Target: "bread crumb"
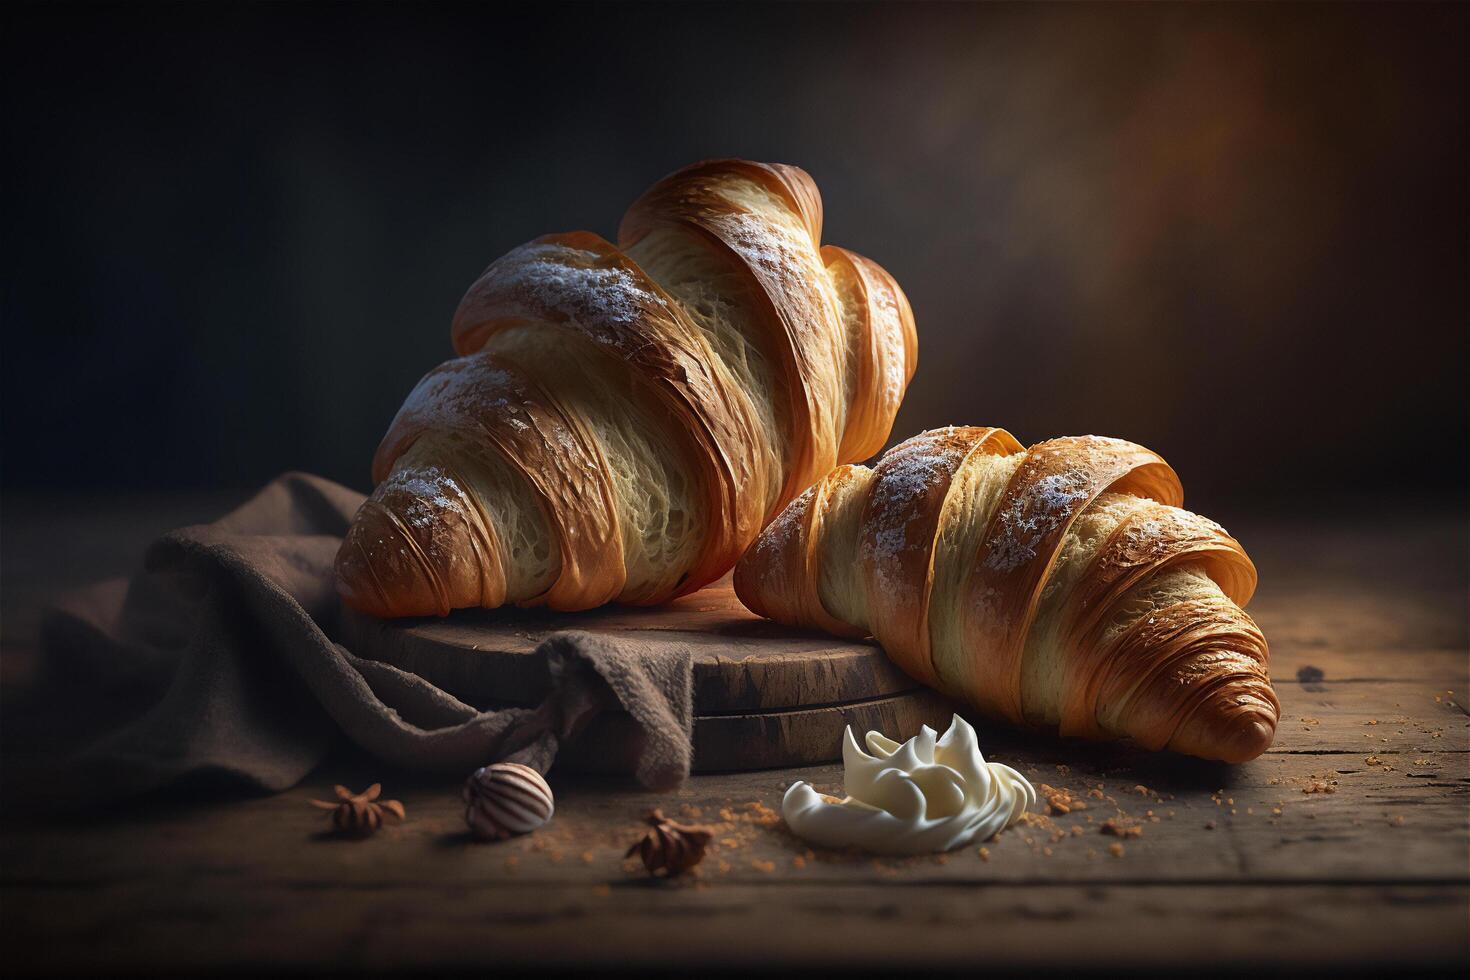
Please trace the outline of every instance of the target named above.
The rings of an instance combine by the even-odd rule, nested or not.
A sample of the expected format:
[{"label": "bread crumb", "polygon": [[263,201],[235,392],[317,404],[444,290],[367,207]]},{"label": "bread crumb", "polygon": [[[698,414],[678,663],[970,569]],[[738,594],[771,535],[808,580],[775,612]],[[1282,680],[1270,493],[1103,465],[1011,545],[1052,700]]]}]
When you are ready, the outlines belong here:
[{"label": "bread crumb", "polygon": [[1143,827],[1120,815],[1109,819],[1100,825],[1099,829],[1101,833],[1122,838],[1142,836]]},{"label": "bread crumb", "polygon": [[1108,846],[1108,851],[1114,858],[1120,858],[1124,856],[1125,850],[1122,843],[1115,842]]},{"label": "bread crumb", "polygon": [[769,807],[764,802],[756,801],[746,804],[745,808],[749,815],[746,819],[763,826],[772,826],[782,820],[779,812]]},{"label": "bread crumb", "polygon": [[988,848],[983,846],[978,849],[978,856],[983,861],[988,861],[990,857],[990,852]]},{"label": "bread crumb", "polygon": [[1039,792],[1045,800],[1050,813],[1058,815],[1064,815],[1074,811],[1078,811],[1087,809],[1087,804],[1073,796],[1070,790],[1053,787],[1042,782],[1039,786]]}]

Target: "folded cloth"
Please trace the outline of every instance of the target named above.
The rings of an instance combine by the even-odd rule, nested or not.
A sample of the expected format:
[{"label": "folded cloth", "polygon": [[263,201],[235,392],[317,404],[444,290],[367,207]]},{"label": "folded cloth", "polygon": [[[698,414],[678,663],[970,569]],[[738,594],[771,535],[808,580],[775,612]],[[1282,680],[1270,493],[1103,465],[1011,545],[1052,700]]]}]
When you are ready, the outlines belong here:
[{"label": "folded cloth", "polygon": [[553,680],[548,698],[538,707],[480,711],[410,672],[359,657],[332,639],[338,607],[333,578],[333,558],[363,495],[319,477],[293,473],[281,476],[236,510],[214,523],[169,532],[147,549],[144,572],[129,581],[110,581],[64,597],[42,622],[43,676],[66,690],[99,692],[139,707],[136,714],[84,750],[76,762],[86,770],[90,792],[140,793],[197,773],[226,773],[267,791],[280,791],[300,781],[327,755],[339,733],[389,764],[426,772],[467,775],[473,768],[500,760],[523,762],[545,773],[563,740],[573,737],[599,710],[622,708],[643,731],[634,775],[651,789],[674,786],[689,774],[692,751],[692,668],[689,650],[681,644],[576,631],[556,633],[541,644]]}]

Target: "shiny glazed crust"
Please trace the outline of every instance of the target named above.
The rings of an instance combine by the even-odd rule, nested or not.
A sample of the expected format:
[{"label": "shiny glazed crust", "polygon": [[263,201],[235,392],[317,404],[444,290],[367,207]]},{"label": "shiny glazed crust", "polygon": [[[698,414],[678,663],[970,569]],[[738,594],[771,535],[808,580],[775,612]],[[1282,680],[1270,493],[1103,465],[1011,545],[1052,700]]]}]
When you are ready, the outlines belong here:
[{"label": "shiny glazed crust", "polygon": [[432,370],[409,395],[373,459],[374,492],[357,516],[337,557],[338,592],[354,608],[382,617],[445,614],[454,608],[513,604],[576,611],[611,601],[655,604],[700,587],[728,571],[771,516],[835,465],[868,457],[882,447],[917,360],[913,315],[901,288],[880,266],[843,249],[820,245],[822,201],[809,175],[793,166],[712,160],[682,170],[657,183],[627,210],[616,246],[589,231],[547,235],[495,261],[469,289],[452,322],[455,358]]},{"label": "shiny glazed crust", "polygon": [[872,467],[842,466],[793,501],[762,534],[736,568],[735,591],[752,611],[784,623],[820,628],[844,636],[873,636],[909,675],[966,701],[991,718],[1096,739],[1127,738],[1143,746],[1236,763],[1256,757],[1271,744],[1280,709],[1267,675],[1268,644],[1243,607],[1256,587],[1256,570],[1238,543],[1214,522],[1180,509],[1183,488],[1163,459],[1134,443],[1091,436],[1056,439],[1025,449],[1003,429],[952,427],[923,433],[891,449]]}]

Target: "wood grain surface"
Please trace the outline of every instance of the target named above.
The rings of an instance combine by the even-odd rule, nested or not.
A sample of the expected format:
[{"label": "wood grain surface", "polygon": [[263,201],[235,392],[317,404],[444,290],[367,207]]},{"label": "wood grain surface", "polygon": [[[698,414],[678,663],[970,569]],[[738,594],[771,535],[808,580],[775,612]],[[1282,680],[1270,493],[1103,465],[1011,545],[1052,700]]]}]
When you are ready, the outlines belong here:
[{"label": "wood grain surface", "polygon": [[919,685],[894,666],[876,645],[837,639],[814,631],[791,629],[756,616],[742,607],[727,576],[703,590],[655,608],[612,607],[576,613],[516,609],[460,610],[444,618],[381,620],[344,608],[341,623],[345,642],[361,655],[411,670],[470,703],[535,704],[547,694],[548,681],[544,659],[534,654],[539,643],[552,633],[568,629],[649,637],[689,647],[693,658],[696,714],[729,714],[812,707],[889,697],[915,690]]},{"label": "wood grain surface", "polygon": [[[1233,525],[1261,566],[1262,590],[1251,609],[1268,636],[1284,718],[1274,747],[1257,761],[1237,767],[977,726],[986,754],[1084,802],[1067,813],[1041,813],[995,840],[940,856],[897,860],[809,851],[775,815],[784,789],[797,778],[836,790],[842,775],[836,764],[697,776],[673,793],[648,793],[622,779],[553,772],[557,816],[543,831],[499,844],[479,845],[465,835],[455,785],[416,779],[346,753],[287,794],[250,799],[195,785],[135,806],[100,805],[83,819],[29,817],[8,798],[0,834],[0,930],[8,968],[62,970],[417,968],[474,970],[615,964],[631,970],[797,966],[932,969],[1394,970],[1461,967],[1470,951],[1470,735],[1465,516],[1400,509],[1392,523],[1315,519]],[[715,844],[694,878],[651,882],[622,856],[650,806],[715,829]],[[336,781],[359,788],[376,779],[407,805],[408,820],[364,842],[332,839],[308,799],[327,797]],[[1100,829],[1117,817],[1139,834],[1118,838]],[[15,767],[20,743],[7,736],[6,769]]]}]

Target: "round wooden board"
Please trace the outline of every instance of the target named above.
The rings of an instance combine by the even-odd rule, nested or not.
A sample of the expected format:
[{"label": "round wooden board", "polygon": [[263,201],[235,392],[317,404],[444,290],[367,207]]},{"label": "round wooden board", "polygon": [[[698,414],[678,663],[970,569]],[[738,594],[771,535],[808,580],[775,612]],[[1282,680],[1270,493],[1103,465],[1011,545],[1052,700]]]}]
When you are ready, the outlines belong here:
[{"label": "round wooden board", "polygon": [[[949,724],[956,705],[935,691],[921,688],[901,695],[848,704],[756,714],[697,716],[694,722],[694,771],[702,773],[802,766],[840,760],[843,731],[849,724],[859,734],[873,729],[904,738],[912,735],[924,724],[942,732]],[[616,711],[598,716],[579,739],[562,750],[557,765],[575,771],[602,773],[625,773],[633,771],[642,735],[630,715]]]},{"label": "round wooden board", "polygon": [[[380,620],[343,608],[341,639],[357,654],[411,671],[467,702],[483,708],[538,704],[550,688],[545,660],[535,652],[546,635],[566,629],[616,633],[655,633],[660,640],[687,644],[693,656],[696,771],[748,769],[820,763],[840,759],[842,731],[847,724],[908,738],[921,724],[942,725],[948,721],[951,704],[897,669],[877,646],[784,627],[753,615],[739,603],[727,578],[699,592],[656,608],[610,606],[581,613],[558,613],[541,610],[461,610],[437,619]],[[627,716],[611,713],[597,720],[576,744],[565,748],[560,765],[602,772],[628,772],[637,753],[638,730]]]}]

